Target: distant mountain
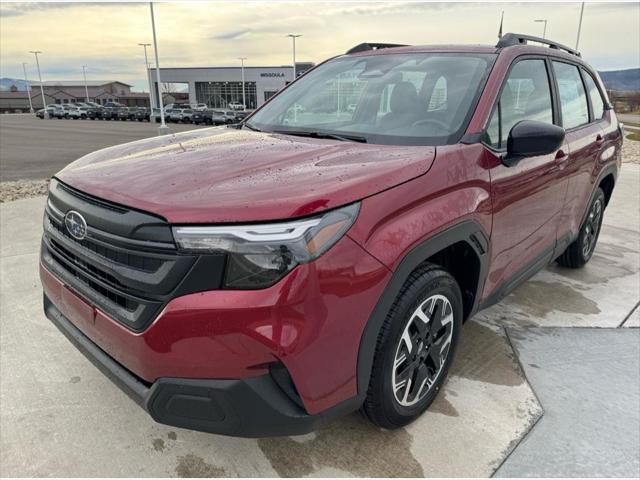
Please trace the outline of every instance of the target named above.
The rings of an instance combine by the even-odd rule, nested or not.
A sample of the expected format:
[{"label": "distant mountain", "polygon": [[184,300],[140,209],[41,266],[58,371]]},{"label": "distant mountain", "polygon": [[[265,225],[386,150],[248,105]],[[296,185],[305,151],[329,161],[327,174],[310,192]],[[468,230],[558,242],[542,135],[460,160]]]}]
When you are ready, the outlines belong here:
[{"label": "distant mountain", "polygon": [[607,90],[622,91],[640,91],[640,68],[634,68],[636,69],[631,69],[611,71],[602,71],[598,72]]},{"label": "distant mountain", "polygon": [[23,80],[11,78],[4,77],[0,79],[0,90],[6,91],[11,89],[10,88],[15,85],[19,91],[27,91],[27,83]]}]

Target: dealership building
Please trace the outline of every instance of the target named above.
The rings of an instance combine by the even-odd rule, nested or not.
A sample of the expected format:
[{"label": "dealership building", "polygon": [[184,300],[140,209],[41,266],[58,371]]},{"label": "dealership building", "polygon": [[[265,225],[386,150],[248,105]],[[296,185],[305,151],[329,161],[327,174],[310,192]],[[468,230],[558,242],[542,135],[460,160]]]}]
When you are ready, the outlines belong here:
[{"label": "dealership building", "polygon": [[[243,99],[242,90],[242,67],[204,67],[182,68],[160,68],[160,77],[162,85],[171,84],[181,90],[180,84],[184,84],[188,90],[189,103],[203,103],[214,108],[226,108],[229,103],[234,102],[242,103]],[[265,66],[261,67],[245,66],[244,70],[246,107],[250,109],[257,108],[291,81],[293,77],[293,66]],[[300,75],[313,66],[312,62],[296,63],[296,74]],[[156,93],[157,90],[156,69],[149,69],[149,74]],[[157,107],[157,95],[154,95],[153,102]]]}]

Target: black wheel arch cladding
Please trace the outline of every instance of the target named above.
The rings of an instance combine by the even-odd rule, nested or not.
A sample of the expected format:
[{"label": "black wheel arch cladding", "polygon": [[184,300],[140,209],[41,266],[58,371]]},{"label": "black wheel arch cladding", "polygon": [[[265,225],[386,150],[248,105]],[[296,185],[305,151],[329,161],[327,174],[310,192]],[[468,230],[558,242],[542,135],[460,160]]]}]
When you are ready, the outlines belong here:
[{"label": "black wheel arch cladding", "polygon": [[357,390],[359,396],[366,394],[372,370],[377,338],[379,332],[390,309],[406,281],[414,270],[427,261],[436,260],[434,263],[446,269],[447,265],[440,265],[439,261],[443,260],[441,253],[451,248],[461,248],[473,253],[476,264],[473,268],[477,269],[474,283],[475,287],[468,311],[465,310],[465,318],[470,317],[478,308],[478,302],[485,280],[487,264],[488,238],[479,224],[473,220],[467,220],[449,227],[423,241],[406,254],[394,271],[366,324],[361,337],[357,362]]}]

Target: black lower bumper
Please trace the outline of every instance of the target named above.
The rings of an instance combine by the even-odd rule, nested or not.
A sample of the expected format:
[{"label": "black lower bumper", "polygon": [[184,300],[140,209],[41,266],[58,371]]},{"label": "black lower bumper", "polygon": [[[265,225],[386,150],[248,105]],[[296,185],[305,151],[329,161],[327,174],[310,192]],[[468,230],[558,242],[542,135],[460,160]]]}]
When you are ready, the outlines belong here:
[{"label": "black lower bumper", "polygon": [[150,384],[142,380],[129,371],[102,350],[67,319],[45,295],[44,300],[44,310],[46,315],[59,330],[99,369],[134,401],[149,413],[154,420],[160,423],[195,430],[219,434],[248,437],[260,437],[303,434],[314,430],[320,423],[353,411],[361,405],[362,399],[355,397],[315,415],[309,415],[283,391],[269,374],[242,380],[217,380],[161,378]]}]

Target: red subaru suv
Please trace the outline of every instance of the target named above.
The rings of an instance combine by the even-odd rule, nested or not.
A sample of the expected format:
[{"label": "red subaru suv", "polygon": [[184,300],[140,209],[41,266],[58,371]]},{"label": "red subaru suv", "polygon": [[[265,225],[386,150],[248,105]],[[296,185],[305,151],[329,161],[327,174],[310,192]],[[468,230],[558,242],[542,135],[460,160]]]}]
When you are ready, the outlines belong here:
[{"label": "red subaru suv", "polygon": [[296,80],[235,128],[211,128],[133,142],[92,153],[70,164],[52,179],[44,220],[40,268],[46,315],[88,358],[158,422],[202,431],[244,436],[299,434],[312,430],[321,421],[359,409],[384,429],[405,426],[426,410],[445,381],[465,319],[504,297],[522,282],[553,261],[572,268],[583,266],[593,254],[603,217],[620,169],[622,133],[598,75],[573,49],[542,39],[507,33],[496,46],[406,46],[366,43],[323,63]]}]

